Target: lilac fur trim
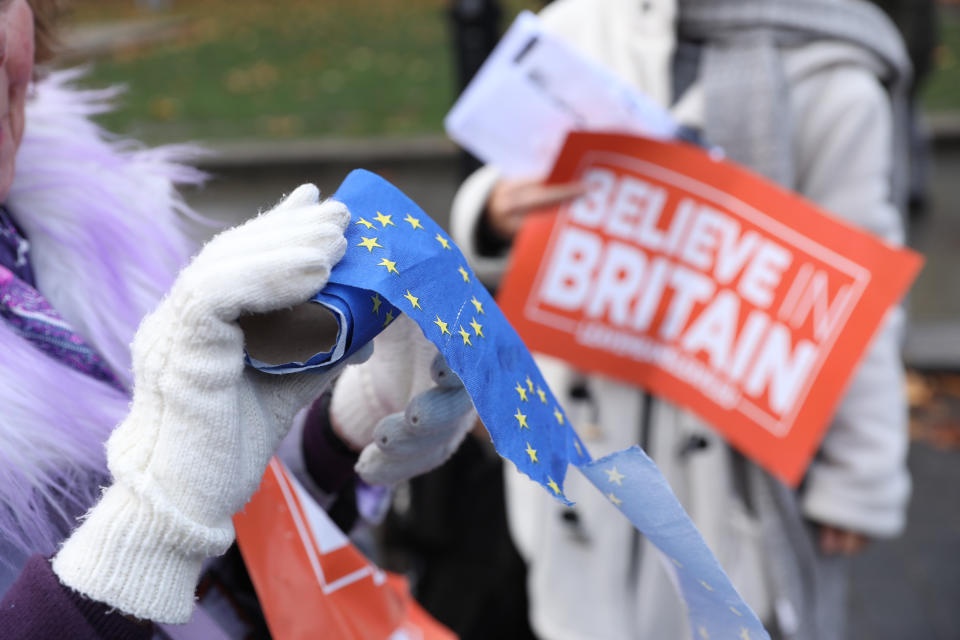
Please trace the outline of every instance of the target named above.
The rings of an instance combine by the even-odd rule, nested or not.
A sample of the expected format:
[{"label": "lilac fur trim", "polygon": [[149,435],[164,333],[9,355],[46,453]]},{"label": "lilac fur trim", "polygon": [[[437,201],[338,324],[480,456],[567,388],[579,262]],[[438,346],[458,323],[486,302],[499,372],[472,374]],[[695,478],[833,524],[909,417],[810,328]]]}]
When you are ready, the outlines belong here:
[{"label": "lilac fur trim", "polygon": [[[0,322],[0,344],[4,345],[0,358],[0,371],[4,371],[2,420],[0,427],[0,539],[28,555],[34,553],[52,554],[62,536],[74,526],[73,519],[91,506],[99,493],[98,485],[107,478],[103,444],[114,426],[122,420],[127,411],[128,397],[106,384],[63,365],[42,353]],[[32,424],[32,428],[17,427]]]},{"label": "lilac fur trim", "polygon": [[[73,88],[82,71],[56,71],[37,84],[27,107],[27,129],[17,157],[16,177],[6,204],[29,238],[38,288],[58,311],[105,359],[128,389],[132,384],[129,344],[142,317],[154,308],[194,249],[184,235],[185,218],[195,217],[176,192],[175,185],[200,184],[204,175],[184,164],[198,154],[192,147],[176,146],[149,149],[107,135],[87,118],[106,110],[119,93],[116,89],[92,91]],[[98,484],[107,478],[103,442],[127,412],[129,398],[99,381],[69,369],[39,351],[0,323],[0,490],[0,541],[26,551],[50,554],[65,532],[74,526],[71,518],[91,507],[98,493]]]},{"label": "lilac fur trim", "polygon": [[128,345],[141,318],[153,308],[193,250],[185,238],[183,215],[188,209],[176,192],[174,184],[196,184],[202,180],[202,174],[178,162],[191,151],[185,147],[145,149],[129,141],[110,139],[87,116],[106,110],[116,91],[77,91],[70,86],[81,74],[74,70],[54,73],[37,86],[27,116],[26,136],[17,156],[17,172],[7,204],[31,242],[38,287],[62,315],[101,353],[124,384],[132,384]]}]

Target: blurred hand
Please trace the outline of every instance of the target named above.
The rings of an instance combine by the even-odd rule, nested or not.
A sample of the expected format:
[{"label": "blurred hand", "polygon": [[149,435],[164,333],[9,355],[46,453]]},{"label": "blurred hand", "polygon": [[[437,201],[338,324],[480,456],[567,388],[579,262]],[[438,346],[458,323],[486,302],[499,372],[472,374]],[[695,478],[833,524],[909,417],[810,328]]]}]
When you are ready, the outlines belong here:
[{"label": "blurred hand", "polygon": [[870,540],[867,536],[857,532],[829,525],[821,524],[819,528],[819,544],[821,552],[826,555],[841,555],[850,556],[858,554],[866,547]]},{"label": "blurred hand", "polygon": [[579,183],[570,183],[555,185],[544,185],[540,180],[501,180],[493,189],[488,200],[486,212],[487,221],[494,233],[507,240],[512,240],[519,231],[527,215],[533,212],[549,208],[572,200],[586,193],[586,185]]},{"label": "blurred hand", "polygon": [[331,402],[331,420],[334,431],[349,446],[361,454],[355,469],[365,482],[372,485],[389,485],[426,472],[440,465],[449,458],[472,427],[476,419],[470,397],[460,380],[448,366],[433,344],[424,337],[418,325],[406,315],[402,315],[374,340],[373,356],[363,364],[347,368],[336,384]]}]

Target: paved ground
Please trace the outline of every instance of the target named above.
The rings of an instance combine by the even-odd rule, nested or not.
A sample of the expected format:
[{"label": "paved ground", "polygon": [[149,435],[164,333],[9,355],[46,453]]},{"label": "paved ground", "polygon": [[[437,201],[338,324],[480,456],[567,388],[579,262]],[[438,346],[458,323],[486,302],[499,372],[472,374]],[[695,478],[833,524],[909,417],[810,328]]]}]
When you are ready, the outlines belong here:
[{"label": "paved ground", "polygon": [[926,444],[915,443],[910,454],[910,465],[914,475],[914,498],[910,509],[908,529],[903,537],[893,542],[877,544],[855,560],[851,593],[851,640],[957,640],[960,636],[960,548],[960,510],[956,490],[960,483],[960,452],[938,450]]},{"label": "paved ground", "polygon": [[[960,209],[957,205],[960,200],[960,135],[952,135],[950,140],[944,140],[935,147],[936,160],[932,167],[931,192],[932,209],[929,216],[915,224],[911,232],[911,244],[926,255],[927,262],[912,291],[910,302],[913,328],[906,347],[906,354],[909,361],[921,366],[960,369],[960,280],[957,276],[960,265]],[[960,119],[953,118],[954,126]]]}]

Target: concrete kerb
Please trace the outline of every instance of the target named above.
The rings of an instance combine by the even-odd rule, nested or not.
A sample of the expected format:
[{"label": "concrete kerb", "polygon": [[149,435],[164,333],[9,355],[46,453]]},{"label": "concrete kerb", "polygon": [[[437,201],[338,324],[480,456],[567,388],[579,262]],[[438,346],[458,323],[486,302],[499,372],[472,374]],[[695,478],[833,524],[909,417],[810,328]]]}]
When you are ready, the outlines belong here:
[{"label": "concrete kerb", "polygon": [[241,141],[203,144],[210,153],[198,161],[201,168],[214,172],[265,167],[298,166],[320,166],[328,164],[352,164],[356,165],[430,162],[454,160],[458,153],[457,146],[443,136],[422,136],[418,137],[363,139],[328,139],[273,141]]},{"label": "concrete kerb", "polygon": [[960,111],[948,111],[926,114],[923,116],[923,125],[929,133],[934,147],[956,146],[960,144]]}]

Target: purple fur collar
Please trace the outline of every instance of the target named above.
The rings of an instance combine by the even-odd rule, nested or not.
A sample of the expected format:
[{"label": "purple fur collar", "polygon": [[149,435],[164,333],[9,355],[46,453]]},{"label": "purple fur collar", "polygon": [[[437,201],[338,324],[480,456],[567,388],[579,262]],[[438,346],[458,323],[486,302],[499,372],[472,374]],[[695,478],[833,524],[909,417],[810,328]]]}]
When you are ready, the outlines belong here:
[{"label": "purple fur collar", "polygon": [[[6,204],[29,239],[38,288],[51,303],[106,360],[127,388],[132,384],[129,345],[141,318],[156,305],[193,249],[183,232],[184,218],[194,216],[176,193],[175,185],[201,183],[203,174],[183,164],[197,153],[189,147],[146,148],[108,136],[88,118],[109,108],[117,90],[83,91],[73,86],[81,71],[59,71],[36,83],[28,104],[26,134],[17,157],[16,177]],[[110,432],[126,413],[130,398],[105,384],[62,365],[40,352],[0,322],[0,564],[17,562],[12,556],[36,552],[51,554],[76,517],[92,505],[107,474],[103,444]]]}]

